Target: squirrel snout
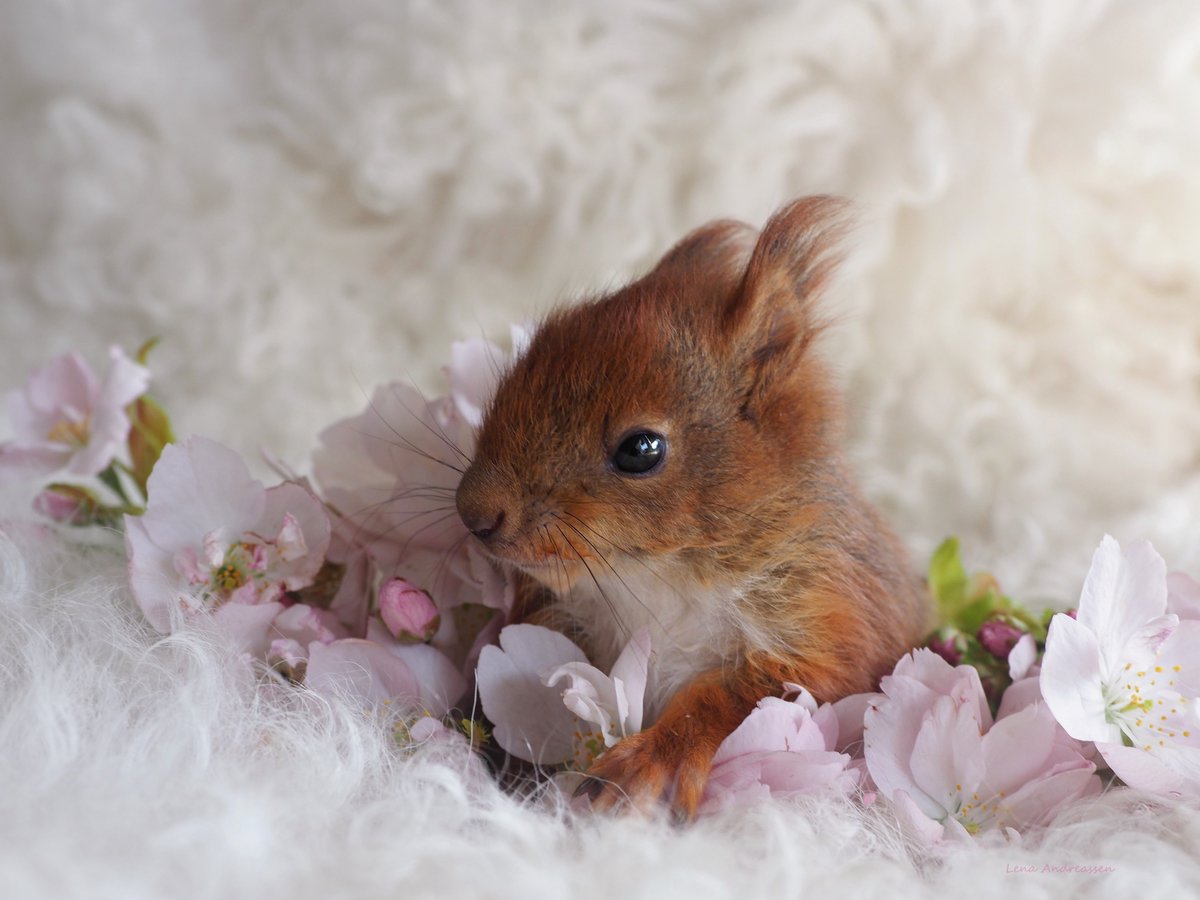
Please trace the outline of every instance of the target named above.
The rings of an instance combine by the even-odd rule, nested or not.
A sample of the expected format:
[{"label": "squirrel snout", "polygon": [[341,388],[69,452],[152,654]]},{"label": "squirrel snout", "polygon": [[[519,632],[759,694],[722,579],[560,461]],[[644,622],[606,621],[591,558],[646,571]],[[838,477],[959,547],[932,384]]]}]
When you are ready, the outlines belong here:
[{"label": "squirrel snout", "polygon": [[495,492],[489,489],[474,467],[468,469],[456,492],[456,507],[461,520],[468,531],[485,543],[493,541],[502,534],[507,517],[504,501]]}]

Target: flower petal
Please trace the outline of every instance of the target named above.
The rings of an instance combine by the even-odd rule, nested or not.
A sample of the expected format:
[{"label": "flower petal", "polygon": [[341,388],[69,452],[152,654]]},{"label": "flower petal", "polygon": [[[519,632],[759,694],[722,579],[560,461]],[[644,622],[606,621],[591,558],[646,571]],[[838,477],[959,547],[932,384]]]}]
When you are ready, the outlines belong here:
[{"label": "flower petal", "polygon": [[466,691],[466,680],[458,669],[443,652],[436,648],[425,644],[404,645],[391,640],[385,645],[389,652],[404,662],[416,680],[420,705],[427,715],[442,716],[455,706]]},{"label": "flower petal", "polygon": [[14,442],[0,443],[0,486],[36,479],[60,470],[68,464],[72,456],[71,450],[63,445],[50,443],[24,444]]},{"label": "flower petal", "polygon": [[843,754],[830,751],[799,752],[769,751],[745,754],[730,758],[713,768],[706,786],[700,812],[704,814],[752,803],[767,794],[783,797],[814,793],[830,787],[842,794],[848,794],[858,785],[857,773],[848,769],[849,758]]},{"label": "flower petal", "polygon": [[1200,701],[1200,620],[1181,620],[1170,636],[1161,645],[1155,661],[1156,667],[1164,671],[1164,676],[1168,682],[1167,688],[1187,698],[1188,703]]},{"label": "flower petal", "polygon": [[1200,583],[1183,572],[1173,572],[1167,575],[1168,602],[1168,612],[1177,615],[1180,620],[1200,620]]},{"label": "flower petal", "polygon": [[161,548],[172,552],[187,546],[201,546],[207,536],[214,533],[228,536],[239,535],[258,526],[265,506],[265,490],[260,482],[252,478],[242,458],[234,451],[214,441],[195,435],[183,443],[167,445],[148,480],[150,504],[142,520],[151,539]]},{"label": "flower petal", "polygon": [[[567,663],[542,676],[543,683],[550,687],[560,688],[562,701],[565,707],[582,720],[597,727],[607,746],[614,746],[623,735],[618,733],[621,716],[616,684],[601,671],[587,663]],[[567,680],[567,686],[563,689],[560,683]]]},{"label": "flower petal", "polygon": [[1042,774],[1054,748],[1055,735],[1058,725],[1045,704],[1031,704],[1019,712],[998,720],[982,739],[983,758],[986,770],[984,785],[988,796],[999,793],[1010,794]]},{"label": "flower petal", "polygon": [[1167,596],[1165,562],[1147,541],[1130,543],[1124,551],[1115,539],[1106,535],[1094,554],[1092,563],[1082,589],[1077,615],[1078,623],[1095,634],[1102,658],[1109,668],[1116,667],[1118,655],[1130,637],[1139,632],[1143,625],[1165,613]]},{"label": "flower petal", "polygon": [[627,708],[622,712],[620,720],[623,733],[636,733],[642,729],[645,694],[651,650],[651,639],[648,627],[642,627],[634,634],[613,665],[611,672],[612,680],[620,684],[618,694]]},{"label": "flower petal", "polygon": [[226,603],[213,610],[212,621],[219,631],[232,640],[240,651],[261,659],[265,657],[272,641],[271,632],[273,623],[284,608],[281,603],[252,604],[233,603]]},{"label": "flower petal", "polygon": [[186,586],[187,580],[175,568],[173,555],[165,552],[151,539],[143,518],[127,515],[124,517],[126,553],[131,590],[135,600],[152,627],[161,634],[168,634],[172,629],[173,610],[180,608],[180,596],[191,598]]},{"label": "flower petal", "polygon": [[[278,541],[281,536],[287,546],[268,571],[267,577],[273,581],[282,582],[287,590],[296,590],[310,585],[323,564],[331,540],[331,525],[323,504],[306,488],[297,483],[283,483],[264,490],[261,516],[250,530],[269,540]],[[302,546],[303,552],[294,552]]]},{"label": "flower petal", "polygon": [[1008,657],[1010,679],[1014,682],[1020,681],[1030,675],[1030,670],[1037,661],[1038,650],[1034,637],[1030,634],[1026,634],[1020,638],[1012,649]]},{"label": "flower petal", "polygon": [[1024,827],[1048,825],[1063,807],[1085,797],[1099,794],[1102,788],[1101,781],[1095,773],[1095,765],[1079,756],[1077,759],[1057,764],[1044,774],[1029,781],[1002,800],[997,810],[998,824]]},{"label": "flower petal", "polygon": [[1096,634],[1079,621],[1061,613],[1054,616],[1049,627],[1039,679],[1042,694],[1051,711],[1067,733],[1078,740],[1104,742],[1120,742],[1120,727],[1107,721],[1101,674],[1101,654]]},{"label": "flower petal", "polygon": [[[810,713],[806,707],[795,702],[769,697],[760,700],[756,708],[723,743],[726,755],[759,751],[824,752],[832,750],[831,742],[816,720],[817,714]],[[826,711],[830,707],[826,705],[820,708]],[[723,753],[719,747],[718,755]]]},{"label": "flower petal", "polygon": [[406,662],[375,642],[359,639],[345,639],[326,644],[314,642],[308,646],[309,659],[304,682],[310,689],[329,696],[345,696],[368,707],[396,703],[416,708],[420,701],[420,686]]},{"label": "flower petal", "polygon": [[1035,675],[1018,680],[1009,685],[1003,693],[997,713],[996,721],[1015,714],[1033,703],[1045,703],[1041,691],[1040,678]]},{"label": "flower petal", "polygon": [[87,442],[73,457],[68,467],[69,471],[81,477],[92,476],[104,470],[118,453],[128,438],[131,425],[125,407],[145,392],[150,380],[149,370],[130,359],[116,346],[110,349],[110,365],[99,387],[91,417]]},{"label": "flower petal", "polygon": [[926,648],[920,648],[901,658],[893,672],[893,677],[902,677],[914,679],[925,685],[937,694],[956,695],[973,698],[982,727],[990,726],[992,719],[990,709],[977,670],[970,666],[963,665],[953,666],[935,652]]},{"label": "flower petal", "polygon": [[90,414],[95,404],[99,388],[95,375],[84,359],[78,353],[72,352],[51,360],[29,376],[23,389],[8,394],[8,410],[14,438],[20,442],[37,442],[45,440],[49,431],[67,415],[82,417]]},{"label": "flower petal", "polygon": [[293,639],[303,645],[307,645],[315,641],[326,644],[331,643],[335,640],[349,637],[349,634],[332,612],[297,602],[281,613],[274,622],[274,636]]},{"label": "flower petal", "polygon": [[501,747],[513,755],[531,762],[550,765],[562,762],[573,756],[573,736],[578,727],[578,720],[562,703],[561,691],[543,684],[540,674],[568,662],[587,663],[584,654],[576,645],[560,633],[536,625],[510,625],[500,631],[500,647],[483,647],[476,672],[477,685],[483,710],[494,725],[494,736]]},{"label": "flower petal", "polygon": [[941,842],[945,834],[945,827],[924,813],[905,790],[897,790],[890,795],[892,806],[903,831],[920,845],[926,848],[930,848]]},{"label": "flower petal", "polygon": [[962,794],[972,792],[984,777],[985,767],[980,724],[971,703],[958,703],[949,695],[938,699],[923,720],[914,743],[910,766],[914,783],[946,813],[951,813],[957,809]]},{"label": "flower petal", "polygon": [[482,424],[484,408],[496,390],[505,361],[505,355],[494,345],[484,339],[477,338],[464,341],[454,342],[451,347],[451,361],[446,370],[455,404],[466,422],[473,428],[478,428]]},{"label": "flower petal", "polygon": [[1128,785],[1133,788],[1164,796],[1183,796],[1183,778],[1150,753],[1139,748],[1129,747],[1114,743],[1097,743],[1097,748],[1112,771]]},{"label": "flower petal", "polygon": [[833,710],[837,717],[838,729],[837,742],[834,749],[861,758],[863,751],[863,735],[864,715],[870,704],[883,698],[879,693],[863,693],[848,696],[831,704]]},{"label": "flower petal", "polygon": [[931,708],[939,695],[918,681],[908,678],[889,676],[883,680],[888,692],[868,707],[864,715],[864,757],[871,777],[884,795],[890,796],[901,790],[928,815],[941,815],[943,811],[940,805],[922,791],[914,781],[911,770],[913,750],[921,727],[921,716]]},{"label": "flower petal", "polygon": [[454,490],[457,486],[463,453],[469,452],[470,429],[447,429],[439,419],[436,407],[409,385],[397,382],[380,386],[373,393],[368,408],[358,416],[339,421],[320,433],[320,447],[313,456],[315,476],[327,499],[361,531],[364,540],[386,574],[400,574],[392,570],[409,549],[419,547],[445,553],[459,547],[468,533],[457,516],[444,517],[436,489]]}]

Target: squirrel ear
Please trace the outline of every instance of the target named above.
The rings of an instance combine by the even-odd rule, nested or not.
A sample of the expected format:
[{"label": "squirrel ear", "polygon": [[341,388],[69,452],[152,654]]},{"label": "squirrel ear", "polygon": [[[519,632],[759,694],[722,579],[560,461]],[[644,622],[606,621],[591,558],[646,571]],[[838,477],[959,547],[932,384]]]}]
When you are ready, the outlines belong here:
[{"label": "squirrel ear", "polygon": [[723,219],[710,222],[689,232],[665,254],[647,277],[657,279],[682,280],[715,288],[724,285],[726,297],[740,282],[753,253],[758,231],[748,224],[733,219]]},{"label": "squirrel ear", "polygon": [[828,196],[814,196],[797,200],[777,212],[767,223],[757,241],[740,286],[724,311],[723,332],[748,354],[759,370],[779,357],[781,362],[797,360],[820,329],[814,313],[815,303],[840,260],[836,246],[846,230],[847,203],[839,198]]}]

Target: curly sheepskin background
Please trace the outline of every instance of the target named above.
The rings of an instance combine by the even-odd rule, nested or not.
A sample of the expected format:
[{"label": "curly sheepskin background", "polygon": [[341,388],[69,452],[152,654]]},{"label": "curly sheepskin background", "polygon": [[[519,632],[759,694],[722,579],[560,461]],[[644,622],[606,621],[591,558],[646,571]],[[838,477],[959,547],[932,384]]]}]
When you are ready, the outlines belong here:
[{"label": "curly sheepskin background", "polygon": [[[252,456],[264,446],[302,467],[322,425],[360,409],[372,384],[407,374],[436,392],[450,340],[482,334],[501,340],[507,324],[638,274],[687,229],[719,215],[760,223],[782,202],[805,193],[840,193],[855,201],[860,222],[829,307],[839,321],[825,343],[849,391],[851,455],[870,495],[889,512],[920,564],[943,535],[958,534],[970,567],[991,568],[1015,597],[1070,606],[1101,535],[1152,539],[1172,567],[1200,571],[1200,8],[1192,2],[561,2],[283,2],[2,0],[0,35],[0,387],[16,387],[32,366],[74,347],[99,364],[106,346],[159,335],[154,386],[183,433],[205,433]],[[683,830],[633,820],[570,822],[506,799],[454,758],[408,757],[354,712],[236,679],[216,649],[188,636],[157,642],[131,606],[118,541],[60,547],[20,525],[29,497],[18,490],[0,501],[0,759],[0,893],[7,897],[769,897],[954,892],[955,896],[1176,895],[1200,888],[1198,811],[1110,796],[1012,844],[996,836],[940,864],[906,848],[887,812],[819,802],[769,806]],[[1110,867],[1108,874],[1041,873],[1068,864]]]}]

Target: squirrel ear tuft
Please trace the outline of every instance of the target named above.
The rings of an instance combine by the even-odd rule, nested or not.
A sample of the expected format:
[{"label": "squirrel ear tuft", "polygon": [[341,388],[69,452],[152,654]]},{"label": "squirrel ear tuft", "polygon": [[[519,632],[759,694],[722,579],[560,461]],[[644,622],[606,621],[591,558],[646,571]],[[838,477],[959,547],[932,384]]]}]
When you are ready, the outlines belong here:
[{"label": "squirrel ear tuft", "polygon": [[708,222],[688,233],[665,254],[651,271],[637,283],[651,289],[657,306],[668,305],[684,318],[702,317],[706,323],[712,324],[713,313],[722,310],[730,297],[739,289],[756,244],[757,230],[745,223],[730,219]]},{"label": "squirrel ear tuft", "polygon": [[848,202],[832,196],[813,196],[796,200],[776,213],[766,224],[753,250],[741,286],[725,310],[724,331],[749,348],[759,360],[791,350],[803,350],[819,329],[814,310],[816,302],[840,260],[839,243],[848,228]]},{"label": "squirrel ear tuft", "polygon": [[838,243],[847,229],[847,202],[832,197],[816,196],[795,201],[775,214],[764,228],[756,244],[741,283],[724,309],[721,331],[730,342],[744,378],[743,414],[752,419],[786,408],[792,416],[820,407],[823,378],[806,359],[807,349],[824,324],[815,313],[817,301],[839,262]]},{"label": "squirrel ear tuft", "polygon": [[710,275],[717,273],[741,277],[753,253],[758,235],[758,231],[746,223],[731,219],[722,219],[707,223],[688,233],[665,254],[656,266],[652,274],[665,275],[682,272],[691,277],[698,273]]}]

